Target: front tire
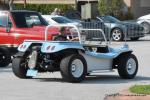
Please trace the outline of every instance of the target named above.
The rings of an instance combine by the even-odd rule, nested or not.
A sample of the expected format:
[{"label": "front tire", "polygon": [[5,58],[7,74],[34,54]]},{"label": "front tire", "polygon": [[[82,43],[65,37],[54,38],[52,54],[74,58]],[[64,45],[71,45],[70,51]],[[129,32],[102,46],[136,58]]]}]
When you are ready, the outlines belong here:
[{"label": "front tire", "polygon": [[28,66],[27,57],[28,57],[26,53],[26,56],[24,53],[23,56],[20,56],[13,59],[12,64],[12,68],[13,72],[17,77],[25,79],[26,78],[32,78],[27,76],[26,75],[28,68],[29,70]]},{"label": "front tire", "polygon": [[140,24],[142,25],[144,29],[144,33],[146,34],[150,33],[150,24],[148,22],[144,22]]},{"label": "front tire", "polygon": [[0,67],[4,67],[8,66],[11,61],[11,55],[8,49],[4,47],[0,47]]},{"label": "front tire", "polygon": [[120,28],[116,28],[112,30],[111,35],[111,36],[114,41],[122,41],[124,39],[124,35],[122,30]]},{"label": "front tire", "polygon": [[136,56],[132,54],[125,54],[127,55],[122,55],[119,60],[121,61],[119,61],[118,72],[121,78],[126,79],[132,79],[136,76],[138,69],[138,62]]},{"label": "front tire", "polygon": [[62,74],[63,79],[69,82],[74,82],[72,83],[81,82],[83,80],[84,80],[85,77],[87,72],[87,66],[86,61],[82,55],[77,54],[73,54],[69,56],[64,58],[64,60],[63,58],[60,64],[61,76]]}]

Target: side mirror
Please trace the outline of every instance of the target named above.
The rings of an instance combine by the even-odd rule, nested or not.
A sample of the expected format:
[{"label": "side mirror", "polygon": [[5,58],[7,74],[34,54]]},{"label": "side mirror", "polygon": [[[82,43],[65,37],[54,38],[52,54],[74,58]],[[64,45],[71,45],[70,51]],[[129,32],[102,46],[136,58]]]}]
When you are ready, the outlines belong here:
[{"label": "side mirror", "polygon": [[11,21],[10,23],[9,21],[6,27],[6,32],[9,33],[11,29],[12,25]]}]

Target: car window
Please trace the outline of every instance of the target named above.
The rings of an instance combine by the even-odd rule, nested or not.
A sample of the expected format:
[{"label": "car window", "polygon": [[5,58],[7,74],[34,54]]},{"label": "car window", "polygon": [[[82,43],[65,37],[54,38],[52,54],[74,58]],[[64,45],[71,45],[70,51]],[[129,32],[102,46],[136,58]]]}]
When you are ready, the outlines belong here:
[{"label": "car window", "polygon": [[[11,25],[13,25],[12,24],[10,20],[10,18],[9,20],[7,15],[0,15],[0,27],[6,27],[9,21]],[[11,27],[12,27],[13,26],[11,26]]]},{"label": "car window", "polygon": [[7,23],[8,18],[7,20],[8,17],[5,15],[0,15],[0,27],[6,27]]},{"label": "car window", "polygon": [[104,16],[106,17],[102,17],[102,18],[104,21],[105,22],[111,23],[115,23],[119,22],[119,20],[113,17],[109,16]]},{"label": "car window", "polygon": [[71,23],[74,22],[69,19],[64,17],[53,17],[52,19],[58,23]]},{"label": "car window", "polygon": [[34,12],[12,12],[12,15],[15,21],[17,27],[22,28],[27,28],[33,26],[44,26],[42,25],[46,26],[47,24],[47,23],[38,13]]},{"label": "car window", "polygon": [[30,26],[35,25],[35,26],[38,25],[36,26],[41,25],[41,22],[39,18],[38,17],[38,16],[33,15],[35,16],[30,15],[32,16],[25,16],[26,23],[29,28]]}]

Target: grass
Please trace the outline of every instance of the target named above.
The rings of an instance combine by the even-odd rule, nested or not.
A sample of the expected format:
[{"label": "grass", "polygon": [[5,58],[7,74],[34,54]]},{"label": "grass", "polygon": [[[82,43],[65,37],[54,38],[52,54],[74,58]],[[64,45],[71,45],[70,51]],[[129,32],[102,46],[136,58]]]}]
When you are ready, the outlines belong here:
[{"label": "grass", "polygon": [[135,85],[129,88],[130,92],[140,94],[149,94],[150,96],[150,85]]}]

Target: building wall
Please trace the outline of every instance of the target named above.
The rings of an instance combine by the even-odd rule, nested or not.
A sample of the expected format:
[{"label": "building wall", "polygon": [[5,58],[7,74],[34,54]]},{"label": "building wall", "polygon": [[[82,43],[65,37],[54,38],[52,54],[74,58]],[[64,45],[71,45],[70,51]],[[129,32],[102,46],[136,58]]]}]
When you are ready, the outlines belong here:
[{"label": "building wall", "polygon": [[[25,0],[28,2],[26,3],[33,4],[75,4],[75,0]],[[14,0],[15,3],[24,3],[20,0]]]},{"label": "building wall", "polygon": [[127,6],[131,8],[131,13],[133,13],[135,19],[140,17],[141,16],[148,14],[150,14],[150,0],[124,0],[124,2],[126,5]]}]

